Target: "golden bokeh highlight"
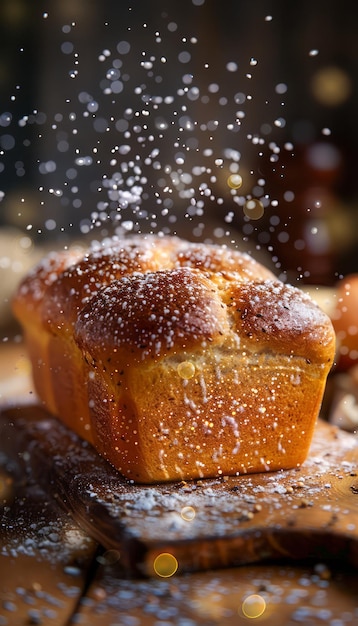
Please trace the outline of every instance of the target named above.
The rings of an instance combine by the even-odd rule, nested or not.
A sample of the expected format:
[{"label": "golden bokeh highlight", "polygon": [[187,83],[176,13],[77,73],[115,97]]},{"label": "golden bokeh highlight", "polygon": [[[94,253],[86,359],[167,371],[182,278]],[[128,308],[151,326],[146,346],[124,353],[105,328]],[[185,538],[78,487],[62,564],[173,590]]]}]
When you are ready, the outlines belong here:
[{"label": "golden bokeh highlight", "polygon": [[192,378],[195,374],[195,365],[190,361],[182,361],[177,367],[177,371],[180,377],[183,379],[187,380]]},{"label": "golden bokeh highlight", "polygon": [[9,500],[13,498],[14,494],[13,485],[13,481],[12,477],[0,470],[0,506],[7,504]]},{"label": "golden bokeh highlight", "polygon": [[174,575],[178,568],[178,562],[176,558],[170,553],[160,553],[155,559],[153,565],[154,570],[157,575],[164,578],[168,578]]},{"label": "golden bokeh highlight", "polygon": [[240,175],[236,173],[237,174],[232,174],[227,178],[227,182],[228,186],[232,189],[237,189],[241,188],[243,184],[243,180],[241,176]]},{"label": "golden bokeh highlight", "polygon": [[352,90],[352,82],[347,72],[338,67],[332,66],[328,66],[321,69],[315,73],[312,79],[311,86],[312,92],[315,99],[322,104],[328,106],[338,106],[344,103],[350,95]]},{"label": "golden bokeh highlight", "polygon": [[105,565],[113,565],[118,562],[120,561],[121,556],[119,551],[114,549],[110,549],[105,552],[102,556],[97,557],[97,561],[102,564]]},{"label": "golden bokeh highlight", "polygon": [[188,521],[193,521],[195,517],[196,513],[194,507],[190,506],[186,506],[182,508],[181,512],[181,516],[183,520]]},{"label": "golden bokeh highlight", "polygon": [[265,600],[261,595],[257,594],[252,594],[245,599],[242,604],[242,612],[244,616],[250,619],[254,619],[258,618],[263,615],[266,609],[266,604]]},{"label": "golden bokeh highlight", "polygon": [[248,200],[247,200],[243,208],[243,209],[245,216],[251,219],[256,220],[260,219],[263,216],[264,212],[264,207],[261,201],[257,199],[250,199]]}]

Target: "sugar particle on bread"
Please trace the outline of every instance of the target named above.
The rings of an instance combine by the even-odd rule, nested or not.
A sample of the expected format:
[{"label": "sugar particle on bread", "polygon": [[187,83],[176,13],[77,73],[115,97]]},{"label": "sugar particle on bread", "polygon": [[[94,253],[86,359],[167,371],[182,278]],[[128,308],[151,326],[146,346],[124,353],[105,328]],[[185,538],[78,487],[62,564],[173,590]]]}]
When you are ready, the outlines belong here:
[{"label": "sugar particle on bread", "polygon": [[113,238],[91,246],[89,250],[55,254],[44,260],[23,280],[14,298],[14,311],[23,326],[29,350],[37,392],[47,408],[88,441],[129,480],[145,483],[241,474],[300,466],[306,457],[335,350],[335,335],[329,318],[299,289],[282,283],[267,269],[246,254],[224,246],[190,243],[175,237],[134,235],[121,239]]}]

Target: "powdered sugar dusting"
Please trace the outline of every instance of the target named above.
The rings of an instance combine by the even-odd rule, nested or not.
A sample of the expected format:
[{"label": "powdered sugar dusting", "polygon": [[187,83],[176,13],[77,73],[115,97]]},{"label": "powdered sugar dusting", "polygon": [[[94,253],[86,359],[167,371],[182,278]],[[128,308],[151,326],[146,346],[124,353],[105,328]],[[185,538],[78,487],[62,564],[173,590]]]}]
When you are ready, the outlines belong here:
[{"label": "powdered sugar dusting", "polygon": [[[273,83],[264,98],[251,95],[260,87],[261,57],[254,53],[241,58],[232,49],[220,67],[219,56],[209,49],[201,28],[212,15],[204,2],[188,3],[184,17],[179,5],[157,12],[154,19],[145,3],[140,6],[124,3],[104,19],[96,19],[91,9],[64,24],[58,22],[70,9],[45,14],[36,25],[58,75],[61,71],[61,88],[52,95],[53,73],[45,63],[46,98],[38,96],[33,109],[22,102],[21,84],[9,95],[5,110],[0,116],[0,124],[7,129],[2,142],[5,154],[19,181],[27,170],[36,171],[31,193],[36,202],[29,202],[26,194],[21,198],[24,208],[17,217],[21,225],[29,214],[26,226],[29,236],[40,239],[55,235],[67,245],[68,237],[77,234],[105,237],[109,233],[152,232],[194,237],[197,241],[208,236],[212,241],[223,237],[245,240],[253,223],[259,222],[264,212],[276,205],[268,192],[259,165],[264,153],[272,157],[273,168],[280,152],[280,139],[285,123],[282,112],[287,85],[281,82],[279,91]],[[95,22],[96,45],[88,46],[87,20]],[[21,147],[21,159],[10,160],[15,137]],[[39,130],[34,141],[29,139],[35,126]],[[236,222],[244,225],[243,232],[236,232]],[[259,28],[265,23],[262,15],[257,17]],[[20,46],[20,58],[27,52]],[[268,35],[272,28],[264,26]],[[33,211],[33,205],[42,209]]]},{"label": "powdered sugar dusting", "polygon": [[[150,450],[155,459],[148,462],[148,476],[159,466],[162,478],[169,479],[174,467],[179,468],[179,477],[231,474],[268,470],[301,462],[308,445],[327,374],[333,360],[334,336],[330,321],[302,291],[279,281],[261,265],[240,252],[221,246],[189,243],[175,237],[129,235],[122,240],[116,237],[95,243],[74,263],[59,269],[58,278],[49,284],[44,280],[44,297],[36,310],[36,324],[48,329],[53,371],[60,373],[63,389],[77,389],[70,407],[66,398],[64,420],[72,415],[82,436],[98,443],[99,449],[125,476],[132,476]],[[52,412],[62,414],[63,396],[56,386],[50,399]],[[17,309],[19,319],[27,325],[26,298],[19,297]],[[39,363],[46,363],[48,358],[41,343],[35,373],[40,377]],[[310,406],[302,411],[304,390],[310,394]],[[282,398],[291,398],[287,417]],[[187,459],[180,456],[184,444],[188,452]],[[209,439],[212,435],[218,439],[209,447]]]}]

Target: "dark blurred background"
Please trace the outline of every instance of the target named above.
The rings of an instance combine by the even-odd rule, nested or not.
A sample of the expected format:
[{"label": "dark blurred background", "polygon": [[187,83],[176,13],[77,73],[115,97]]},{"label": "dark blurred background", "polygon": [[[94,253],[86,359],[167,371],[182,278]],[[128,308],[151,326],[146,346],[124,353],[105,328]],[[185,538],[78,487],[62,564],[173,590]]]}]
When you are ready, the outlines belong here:
[{"label": "dark blurred background", "polygon": [[[308,283],[332,285],[340,274],[358,270],[357,124],[358,23],[356,2],[330,0],[311,2],[222,0],[138,1],[51,0],[48,4],[26,0],[2,0],[0,6],[0,225],[5,233],[19,233],[18,253],[66,244],[80,237],[102,237],[113,232],[163,230],[196,239],[227,240],[268,255],[280,275]],[[10,267],[9,254],[2,249],[2,268]]]}]

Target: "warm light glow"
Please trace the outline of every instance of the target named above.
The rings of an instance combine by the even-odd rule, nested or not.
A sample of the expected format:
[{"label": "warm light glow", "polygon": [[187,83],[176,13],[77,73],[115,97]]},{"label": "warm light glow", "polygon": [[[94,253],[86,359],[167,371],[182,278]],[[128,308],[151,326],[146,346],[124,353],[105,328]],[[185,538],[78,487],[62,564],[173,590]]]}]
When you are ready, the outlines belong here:
[{"label": "warm light glow", "polygon": [[337,106],[345,102],[348,98],[351,92],[352,86],[350,76],[344,71],[337,67],[325,67],[317,72],[313,77],[311,86],[313,94],[316,100],[325,105],[330,106]]},{"label": "warm light glow", "polygon": [[238,189],[242,186],[243,182],[243,181],[242,177],[238,174],[232,174],[228,177],[227,182],[228,186],[232,189]]},{"label": "warm light glow", "polygon": [[21,374],[28,375],[31,373],[31,365],[30,361],[28,357],[24,355],[21,355],[16,362],[16,372]]},{"label": "warm light glow", "polygon": [[190,379],[195,375],[195,366],[192,362],[188,361],[182,361],[177,367],[177,371],[180,377],[185,380]]},{"label": "warm light glow", "polygon": [[181,512],[181,516],[183,520],[187,521],[191,521],[195,518],[196,512],[193,506],[186,506],[182,508]]},{"label": "warm light glow", "polygon": [[260,617],[264,612],[266,608],[266,603],[263,597],[258,594],[252,594],[246,598],[242,604],[242,611],[245,617],[253,619]]},{"label": "warm light glow", "polygon": [[259,219],[263,216],[264,212],[264,208],[262,203],[260,200],[256,199],[251,199],[246,201],[246,203],[243,208],[244,214],[249,218],[255,220]]},{"label": "warm light glow", "polygon": [[176,558],[172,554],[168,553],[161,553],[155,558],[153,566],[154,570],[157,575],[161,577],[168,578],[174,575],[178,568],[178,562]]},{"label": "warm light glow", "polygon": [[13,497],[13,479],[7,474],[2,471],[0,473],[0,505],[5,505],[9,500],[9,499]]}]

